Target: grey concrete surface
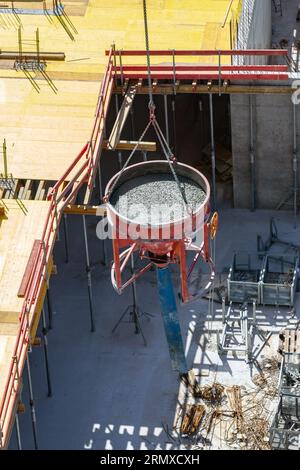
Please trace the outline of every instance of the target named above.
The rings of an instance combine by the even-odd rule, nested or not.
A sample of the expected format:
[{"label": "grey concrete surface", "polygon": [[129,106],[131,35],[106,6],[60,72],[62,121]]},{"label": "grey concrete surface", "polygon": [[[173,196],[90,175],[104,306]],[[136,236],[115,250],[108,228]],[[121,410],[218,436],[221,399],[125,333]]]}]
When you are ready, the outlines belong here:
[{"label": "grey concrete surface", "polygon": [[[130,288],[120,297],[111,288],[109,269],[101,265],[101,243],[95,236],[96,218],[88,218],[88,233],[92,264],[93,294],[96,322],[96,332],[91,334],[90,329],[82,227],[82,219],[72,215],[69,219],[70,241],[70,263],[65,265],[64,255],[63,232],[55,250],[55,260],[58,266],[58,273],[51,281],[54,309],[54,328],[49,333],[49,353],[54,395],[48,399],[42,347],[36,347],[30,355],[36,405],[38,438],[40,449],[132,449],[179,448],[165,432],[165,426],[172,427],[178,392],[178,377],[171,369],[156,290],[155,272],[150,272],[138,282],[139,307],[154,315],[150,319],[143,317],[141,321],[148,345],[144,347],[141,335],[135,335],[133,323],[122,323],[113,335],[111,331],[123,311],[131,302]],[[251,373],[257,372],[254,366],[252,372],[243,357],[219,357],[216,348],[216,331],[221,328],[219,303],[214,305],[213,318],[208,315],[208,301],[203,300],[184,306],[179,306],[179,313],[189,366],[209,371],[209,376],[201,379],[203,384],[215,380],[225,384],[251,385]],[[216,246],[216,257],[218,273],[229,268],[234,250],[255,251],[257,232],[267,239],[269,217],[275,214],[280,236],[284,239],[297,243],[300,238],[300,219],[298,229],[293,229],[293,219],[291,213],[259,211],[254,214],[244,210],[227,209],[220,212],[220,228]],[[265,308],[260,310],[258,317],[260,328],[273,331],[272,350],[262,350],[262,356],[275,353],[277,341],[276,334],[283,326],[295,321],[288,309]],[[27,407],[27,412],[19,417],[24,449],[33,449],[33,443],[28,400],[28,387],[24,379],[23,399]],[[10,449],[16,448],[15,429],[11,440]],[[174,268],[174,285],[179,285]],[[106,241],[109,253],[110,242]],[[260,345],[257,338],[255,345]]]},{"label": "grey concrete surface", "polygon": [[[257,95],[254,99],[254,145],[257,200],[257,207],[263,209],[274,209],[293,192],[293,107],[291,95],[282,96],[278,95]],[[250,120],[249,97],[241,95],[237,96],[231,95],[231,112],[232,134],[234,207],[249,208],[251,199],[250,144]],[[272,9],[272,41],[273,47],[279,48],[282,40],[286,40],[289,53],[294,61],[291,71],[298,67],[299,57],[299,51],[292,47],[299,41],[299,22],[295,22],[299,4],[298,0],[282,0],[283,15],[281,16]],[[258,2],[257,15],[259,19],[258,24],[253,18],[253,28],[258,38],[269,30],[269,22],[262,19],[266,13],[265,5],[269,2]],[[300,150],[300,109],[298,104],[296,110],[297,155],[299,160]],[[277,58],[270,63],[287,63],[281,58]],[[267,41],[264,46],[261,43],[258,47],[268,47]],[[298,165],[298,179],[300,176],[300,169]],[[256,47],[255,40],[252,45]]]},{"label": "grey concrete surface", "polygon": [[[283,96],[277,95],[256,95],[254,99],[254,138],[255,172],[257,200],[257,208],[274,209],[290,194],[292,197],[293,183],[293,106],[290,95]],[[234,207],[250,207],[251,193],[250,148],[250,118],[249,95],[231,95],[231,102],[233,166]],[[300,115],[300,108],[296,105],[298,158],[300,154],[300,135],[299,131]],[[298,176],[300,176],[300,171],[298,167]]]},{"label": "grey concrete surface", "polygon": [[279,12],[275,12],[274,7],[272,10],[272,43],[274,47],[278,47],[283,39],[287,40],[287,45],[284,47],[287,47],[289,51],[289,55],[299,64],[299,54],[294,48],[295,43],[299,38],[299,23],[296,19],[299,6],[298,0],[281,0],[282,6],[282,17]]},{"label": "grey concrete surface", "polygon": [[[237,49],[254,49],[269,48],[271,44],[272,32],[272,15],[271,11],[272,5],[272,0],[244,0],[243,3],[241,14],[239,21],[237,40]],[[236,57],[236,62],[240,64],[262,64],[266,63],[266,58],[261,56],[259,57]]]}]

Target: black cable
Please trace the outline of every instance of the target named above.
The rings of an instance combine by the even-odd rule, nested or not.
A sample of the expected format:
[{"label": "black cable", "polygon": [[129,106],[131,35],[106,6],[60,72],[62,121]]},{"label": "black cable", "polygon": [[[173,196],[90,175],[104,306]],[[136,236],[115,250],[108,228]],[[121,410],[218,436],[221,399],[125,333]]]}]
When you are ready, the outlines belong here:
[{"label": "black cable", "polygon": [[149,40],[148,30],[147,11],[146,0],[143,0],[144,23],[145,31],[145,37],[146,53],[147,61],[148,77],[149,97],[149,107],[150,111],[154,110],[155,106],[154,104],[152,92],[151,73],[150,61]]}]

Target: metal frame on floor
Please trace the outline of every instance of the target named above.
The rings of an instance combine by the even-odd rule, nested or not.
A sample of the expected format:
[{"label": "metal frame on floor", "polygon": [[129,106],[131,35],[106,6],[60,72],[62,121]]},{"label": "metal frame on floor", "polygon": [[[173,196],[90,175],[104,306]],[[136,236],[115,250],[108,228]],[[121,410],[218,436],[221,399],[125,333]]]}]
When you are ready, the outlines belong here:
[{"label": "metal frame on floor", "polygon": [[[239,353],[244,353],[247,362],[251,362],[251,355],[253,343],[253,337],[254,327],[256,320],[256,305],[253,301],[253,315],[251,320],[248,316],[248,304],[246,302],[237,310],[231,302],[226,312],[225,299],[223,299],[222,306],[222,316],[223,328],[221,332],[217,331],[217,342],[219,355],[230,352],[234,354]],[[238,310],[238,316],[234,313]]]},{"label": "metal frame on floor", "polygon": [[[286,306],[293,307],[297,284],[297,275],[299,264],[299,256],[285,254],[281,255],[279,254],[273,255],[269,254],[265,255],[260,253],[245,253],[241,252],[234,254],[233,261],[230,268],[227,280],[228,301],[239,303],[250,301],[255,301],[259,304],[264,305]],[[273,263],[272,268],[270,263]]]},{"label": "metal frame on floor", "polygon": [[273,449],[300,449],[300,353],[289,353],[283,352],[278,384],[278,390],[280,397],[276,413],[274,417],[270,431],[270,441]]}]

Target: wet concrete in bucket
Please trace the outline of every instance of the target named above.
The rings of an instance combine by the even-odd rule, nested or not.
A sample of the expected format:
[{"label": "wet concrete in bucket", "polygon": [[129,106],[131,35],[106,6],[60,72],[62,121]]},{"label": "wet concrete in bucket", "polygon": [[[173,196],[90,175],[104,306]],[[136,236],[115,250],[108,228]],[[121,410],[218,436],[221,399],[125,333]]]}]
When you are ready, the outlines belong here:
[{"label": "wet concrete in bucket", "polygon": [[177,184],[172,174],[152,174],[136,177],[120,185],[113,193],[110,200],[111,204],[119,214],[135,222],[135,223],[157,225],[163,223],[169,223],[187,216],[192,209],[193,213],[204,202],[206,195],[205,191],[196,183],[192,180],[186,177],[178,175],[178,178],[183,189],[189,208],[187,208]]}]

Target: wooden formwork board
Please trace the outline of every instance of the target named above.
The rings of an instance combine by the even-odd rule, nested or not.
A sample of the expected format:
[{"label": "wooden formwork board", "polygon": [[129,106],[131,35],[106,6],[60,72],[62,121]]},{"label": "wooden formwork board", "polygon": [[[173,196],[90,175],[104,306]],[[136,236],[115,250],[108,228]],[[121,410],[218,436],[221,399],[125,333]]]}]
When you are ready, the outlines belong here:
[{"label": "wooden formwork board", "polygon": [[[189,371],[187,377],[182,377],[180,381],[175,414],[173,425],[173,430],[178,434],[186,434],[185,429],[192,434],[194,433],[193,427],[198,425],[205,413],[203,405],[194,397],[195,391],[198,391],[199,387],[199,377],[205,377],[209,376],[209,369],[202,369],[200,370],[195,368]],[[188,429],[184,428],[188,427]]]},{"label": "wooden formwork board", "polygon": [[0,218],[0,290],[1,294],[0,299],[0,321],[17,323],[23,302],[22,298],[18,297],[18,292],[30,255],[34,241],[41,238],[50,203],[45,201],[23,201],[28,212],[24,213],[17,200],[3,200],[7,208],[6,215]]},{"label": "wooden formwork board", "polygon": [[[4,87],[7,105],[0,104],[1,112],[0,123],[3,135],[6,139],[7,149],[8,170],[15,179],[49,180],[57,181],[72,162],[90,137],[99,88],[99,83],[78,82],[66,83],[61,83],[59,96],[51,96],[44,88],[39,95],[35,96],[36,92],[31,87],[29,83],[21,79],[14,80],[2,79],[2,86]],[[11,102],[14,106],[13,111],[10,107]],[[0,172],[4,171],[0,166]]]},{"label": "wooden formwork board", "polygon": [[123,99],[123,101],[117,116],[111,133],[108,142],[108,148],[115,150],[120,140],[120,138],[128,116],[133,104],[134,98],[136,94],[136,87],[130,87],[127,91]]},{"label": "wooden formwork board", "polygon": [[[11,363],[15,347],[20,326],[19,319],[25,297],[19,297],[18,292],[24,276],[34,241],[41,238],[49,207],[49,202],[43,201],[25,201],[26,213],[15,199],[7,199],[3,201],[5,205],[6,211],[5,215],[0,217],[0,334],[0,402],[1,402]],[[44,281],[35,304],[35,308],[32,312],[30,319],[31,327],[31,338],[35,337],[36,332],[46,291],[46,282]],[[51,255],[48,266],[48,276],[52,274],[53,260]]]},{"label": "wooden formwork board", "polygon": [[[23,73],[5,67],[0,69],[0,123],[2,134],[7,140],[7,150],[9,170],[16,179],[58,180],[90,137],[101,78],[105,70],[107,59],[105,52],[114,41],[119,49],[140,49],[143,36],[143,14],[141,2],[137,0],[126,2],[119,0],[95,0],[91,2],[84,0],[72,0],[62,2],[77,33],[72,30],[75,41],[71,40],[63,26],[54,18],[53,22],[47,20],[46,15],[21,15],[25,49],[35,50],[35,44],[28,45],[29,40],[34,40],[37,26],[40,33],[40,51],[65,52],[66,60],[61,63],[48,62],[46,70],[58,89],[57,95],[38,74],[35,79],[40,87],[40,93],[36,92]],[[149,24],[151,25],[151,47],[159,49],[189,49],[193,43],[200,49],[210,45],[210,48],[225,49],[230,48],[230,38],[229,23],[222,27],[228,6],[228,0],[219,0],[218,2],[191,0],[183,7],[182,2],[175,0],[154,0],[148,3]],[[1,50],[18,50],[17,29],[11,25],[4,25],[3,14],[0,19]],[[216,43],[210,44],[209,38],[217,29],[223,30],[218,34]],[[28,8],[42,8],[42,2],[26,2]],[[217,64],[218,60],[217,56],[200,59]],[[237,11],[240,0],[234,0],[232,7],[233,13]],[[24,8],[24,2],[15,2],[15,6]],[[152,58],[152,63],[159,63],[162,58]],[[198,61],[198,58],[185,58],[186,61]],[[46,6],[50,8],[53,1],[47,0]],[[140,58],[133,58],[133,62],[140,62]],[[231,60],[228,56],[224,61]],[[81,10],[82,16],[77,16]]]}]

